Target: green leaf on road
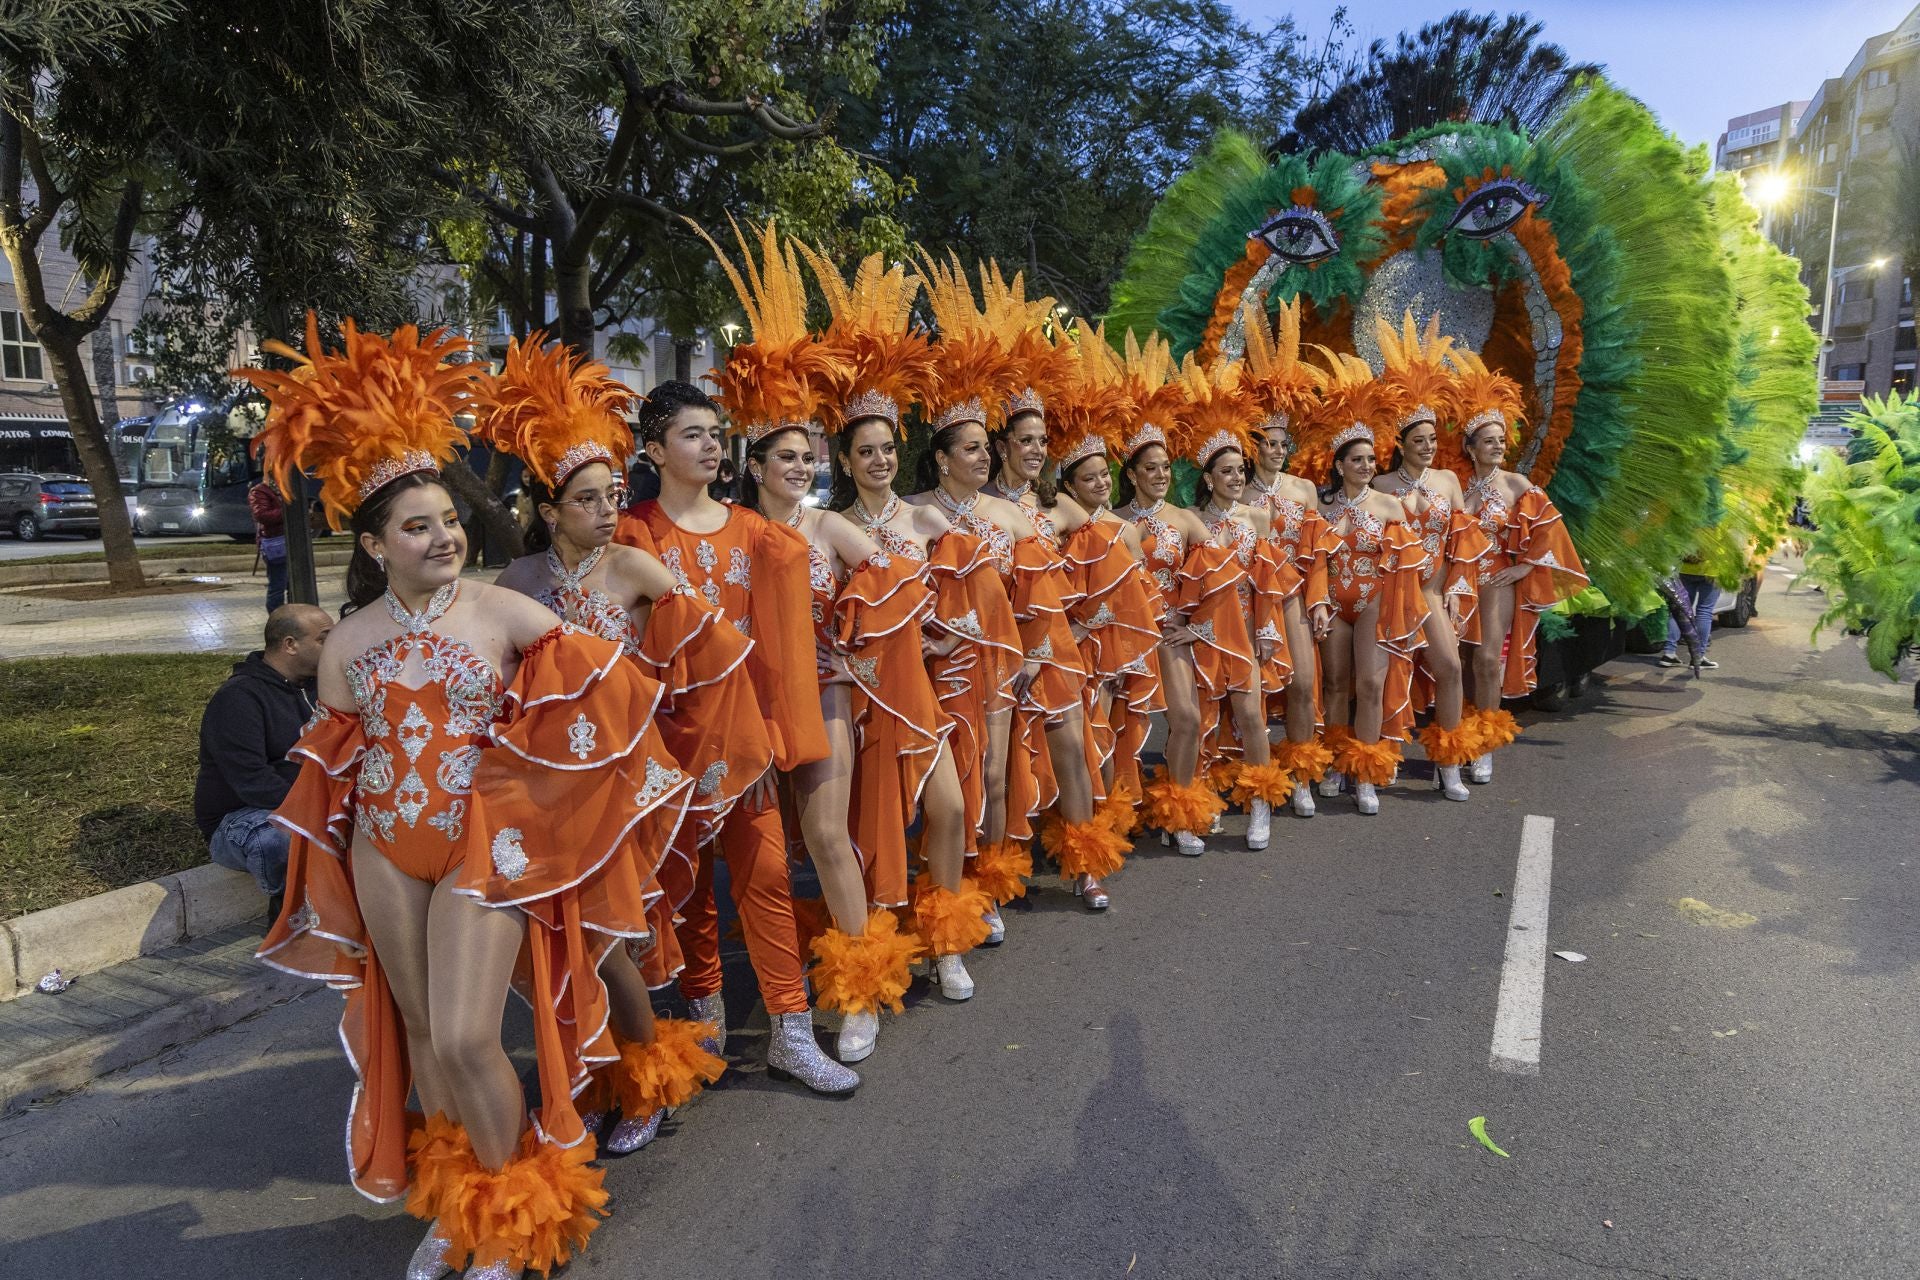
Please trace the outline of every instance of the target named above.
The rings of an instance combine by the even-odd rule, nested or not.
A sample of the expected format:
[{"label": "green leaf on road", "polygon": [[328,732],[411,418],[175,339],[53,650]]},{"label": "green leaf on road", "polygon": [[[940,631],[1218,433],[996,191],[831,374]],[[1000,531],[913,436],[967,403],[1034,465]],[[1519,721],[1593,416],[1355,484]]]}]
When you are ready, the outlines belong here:
[{"label": "green leaf on road", "polygon": [[1510,1158],[1508,1153],[1494,1143],[1487,1133],[1485,1116],[1476,1116],[1471,1119],[1468,1126],[1471,1134],[1489,1151],[1503,1158]]}]

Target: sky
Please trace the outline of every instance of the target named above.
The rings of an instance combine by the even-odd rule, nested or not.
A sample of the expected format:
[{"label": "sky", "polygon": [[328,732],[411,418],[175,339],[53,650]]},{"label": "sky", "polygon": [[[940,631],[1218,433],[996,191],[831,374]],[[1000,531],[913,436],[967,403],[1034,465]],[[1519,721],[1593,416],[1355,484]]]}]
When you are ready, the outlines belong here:
[{"label": "sky", "polygon": [[[1728,118],[1791,100],[1811,98],[1825,78],[1839,75],[1867,37],[1893,30],[1914,6],[1914,0],[1613,0],[1536,0],[1532,3],[1491,3],[1486,0],[1359,0],[1346,6],[1357,46],[1410,29],[1464,7],[1476,12],[1525,10],[1545,24],[1544,39],[1562,45],[1573,59],[1603,63],[1615,82],[1647,103],[1667,127],[1687,142],[1714,145]],[[1258,20],[1292,13],[1300,30],[1319,40],[1337,4],[1316,0],[1229,0],[1246,17]]]}]

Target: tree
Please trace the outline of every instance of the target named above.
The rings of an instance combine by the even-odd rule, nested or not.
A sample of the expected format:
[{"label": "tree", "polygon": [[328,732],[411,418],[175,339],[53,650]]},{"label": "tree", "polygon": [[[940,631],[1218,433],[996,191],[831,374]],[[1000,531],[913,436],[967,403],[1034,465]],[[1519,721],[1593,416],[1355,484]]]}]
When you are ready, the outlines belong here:
[{"label": "tree", "polygon": [[1400,33],[1390,48],[1383,40],[1374,40],[1363,55],[1351,59],[1333,89],[1301,109],[1283,146],[1288,151],[1336,150],[1357,153],[1426,126],[1451,121],[1506,124],[1533,134],[1560,112],[1582,77],[1602,70],[1597,63],[1573,63],[1560,45],[1539,42],[1544,25],[1523,14],[1495,15],[1459,10],[1410,34]]},{"label": "tree", "polygon": [[[126,278],[136,229],[148,206],[139,135],[98,137],[85,125],[93,86],[128,74],[136,41],[175,11],[169,0],[102,0],[87,6],[54,3],[8,17],[0,29],[0,242],[11,268],[21,315],[43,349],[99,512],[111,586],[130,591],[144,585],[118,472],[89,376],[92,336],[106,320]],[[74,258],[78,278],[52,290],[43,257],[50,237]]]},{"label": "tree", "polygon": [[901,210],[913,240],[998,260],[1081,314],[1097,314],[1156,198],[1220,126],[1232,124],[1272,138],[1297,101],[1312,60],[1289,22],[1255,29],[1217,0],[908,0],[881,31],[876,85],[842,87],[838,128],[848,146],[876,157],[906,192]]}]

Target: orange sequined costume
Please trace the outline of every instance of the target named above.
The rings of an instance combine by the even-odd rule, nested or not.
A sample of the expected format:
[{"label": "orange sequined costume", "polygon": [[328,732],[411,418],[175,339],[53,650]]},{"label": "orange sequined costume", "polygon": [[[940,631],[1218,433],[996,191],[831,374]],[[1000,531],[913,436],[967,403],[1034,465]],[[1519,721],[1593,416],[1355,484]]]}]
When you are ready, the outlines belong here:
[{"label": "orange sequined costume", "polygon": [[1403,520],[1384,521],[1361,504],[1347,502],[1344,495],[1335,495],[1335,515],[1328,520],[1331,548],[1328,560],[1331,592],[1337,616],[1351,625],[1359,622],[1364,609],[1378,605],[1374,637],[1388,657],[1382,717],[1382,737],[1397,741],[1404,740],[1412,730],[1413,716],[1411,689],[1414,655],[1425,643],[1423,629],[1428,610],[1419,582],[1427,561],[1417,531]]},{"label": "orange sequined costume", "polygon": [[[430,619],[447,606],[438,598],[402,635],[367,650],[348,665],[355,710],[323,707],[291,754],[303,768],[275,818],[293,836],[285,907],[259,951],[276,968],[326,981],[348,996],[340,1032],[360,1079],[347,1129],[350,1170],[356,1188],[377,1201],[395,1200],[407,1191],[410,1073],[400,1016],[357,906],[349,847],[357,834],[408,874],[425,881],[457,876],[456,891],[491,907],[516,907],[526,915],[527,942],[514,983],[532,1007],[541,1098],[537,1132],[567,1147],[587,1138],[572,1099],[594,1065],[616,1060],[599,963],[619,939],[645,937],[653,859],[672,843],[694,782],[673,761],[652,720],[661,692],[610,643],[562,625],[526,649],[510,686],[464,644],[432,630]],[[402,679],[417,664],[428,678],[417,690]]]},{"label": "orange sequined costume", "polygon": [[[1531,572],[1514,584],[1515,610],[1507,644],[1502,697],[1523,697],[1537,685],[1537,634],[1540,614],[1586,587],[1589,581],[1561,517],[1543,489],[1531,485],[1511,510],[1495,482],[1470,486],[1466,498],[1477,507],[1471,518],[1493,548],[1479,560],[1478,582],[1483,584],[1494,574],[1515,565],[1529,565]],[[1464,644],[1483,643],[1477,618],[1461,631]]]}]

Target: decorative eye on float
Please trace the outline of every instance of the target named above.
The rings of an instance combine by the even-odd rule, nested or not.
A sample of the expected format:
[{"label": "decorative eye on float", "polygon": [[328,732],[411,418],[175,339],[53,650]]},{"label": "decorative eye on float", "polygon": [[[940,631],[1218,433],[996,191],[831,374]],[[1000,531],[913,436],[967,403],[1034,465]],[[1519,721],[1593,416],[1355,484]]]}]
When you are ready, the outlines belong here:
[{"label": "decorative eye on float", "polygon": [[1337,254],[1341,248],[1338,234],[1326,216],[1316,209],[1296,205],[1276,215],[1248,237],[1263,241],[1277,255],[1291,263],[1308,264],[1320,261]]},{"label": "decorative eye on float", "polygon": [[1526,183],[1513,179],[1500,179],[1484,184],[1460,203],[1444,230],[1448,233],[1456,233],[1470,239],[1488,239],[1511,228],[1532,208],[1545,202],[1546,196]]}]

